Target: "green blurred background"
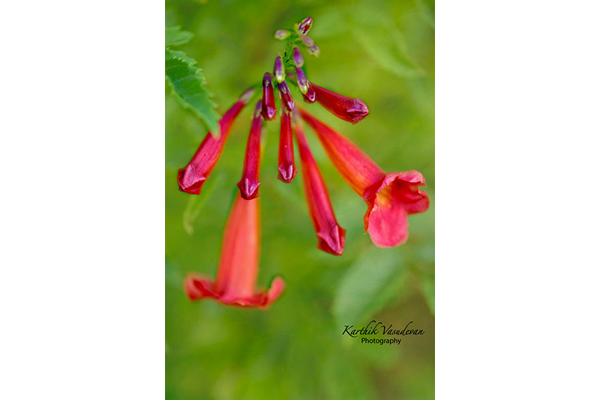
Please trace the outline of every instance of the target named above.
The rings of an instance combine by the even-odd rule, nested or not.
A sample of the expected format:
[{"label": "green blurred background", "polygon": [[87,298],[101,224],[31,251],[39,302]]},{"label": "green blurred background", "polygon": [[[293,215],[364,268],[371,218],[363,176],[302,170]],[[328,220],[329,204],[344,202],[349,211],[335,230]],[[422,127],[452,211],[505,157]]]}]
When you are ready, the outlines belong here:
[{"label": "green blurred background", "polygon": [[[377,249],[363,232],[363,215],[367,206],[337,174],[308,126],[305,131],[330,192],[337,219],[347,231],[345,253],[337,258],[316,249],[316,238],[306,206],[299,173],[291,185],[276,180],[279,120],[266,124],[261,174],[262,238],[259,285],[265,288],[276,274],[283,277],[288,285],[282,297],[267,310],[229,308],[213,301],[189,302],[181,289],[185,273],[194,271],[215,277],[224,226],[240,178],[252,106],[246,108],[235,123],[223,155],[200,197],[179,192],[176,181],[177,169],[186,165],[207,130],[191,112],[182,108],[166,88],[166,399],[432,399],[434,395],[434,220],[435,198],[434,150],[434,1],[409,0],[401,1],[181,1],[166,1],[166,26],[179,25],[196,36],[187,44],[178,48],[198,61],[222,114],[246,88],[260,82],[265,71],[272,71],[274,58],[286,45],[272,37],[276,29],[289,29],[306,16],[315,20],[310,35],[322,51],[318,59],[303,51],[308,79],[342,94],[363,99],[371,114],[356,126],[337,119],[319,106],[303,104],[298,91],[292,87],[294,98],[321,119],[350,138],[387,171],[418,170],[424,174],[432,203],[428,212],[409,217],[409,241],[393,249]],[[426,332],[422,337],[404,337],[400,346],[365,344],[342,335],[344,325],[365,326],[372,318],[400,329],[409,322]]]}]

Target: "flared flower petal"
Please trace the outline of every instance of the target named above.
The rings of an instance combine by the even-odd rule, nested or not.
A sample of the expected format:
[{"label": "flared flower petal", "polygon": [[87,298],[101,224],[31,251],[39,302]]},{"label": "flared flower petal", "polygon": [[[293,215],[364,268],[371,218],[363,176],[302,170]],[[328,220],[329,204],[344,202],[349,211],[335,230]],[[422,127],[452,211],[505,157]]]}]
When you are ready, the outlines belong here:
[{"label": "flared flower petal", "polygon": [[301,159],[304,191],[308,206],[309,211],[318,239],[318,243],[317,247],[321,250],[334,255],[342,255],[345,244],[345,236],[346,230],[339,225],[336,219],[329,195],[328,191],[319,169],[307,143],[299,118],[295,118],[294,129]]},{"label": "flared flower petal", "polygon": [[294,154],[291,121],[291,114],[285,111],[284,111],[281,116],[280,138],[279,142],[278,163],[278,179],[285,183],[291,183],[297,172]]},{"label": "flared flower petal", "polygon": [[256,105],[247,144],[243,170],[241,179],[237,184],[240,190],[241,197],[248,200],[258,197],[260,183],[259,178],[260,170],[261,148],[262,121],[261,112],[261,100]]},{"label": "flared flower petal", "polygon": [[275,103],[274,90],[271,75],[268,71],[263,77],[262,92],[263,93],[262,100],[262,115],[265,120],[274,120],[276,116],[277,111]]},{"label": "flared flower petal", "polygon": [[407,214],[425,212],[429,206],[429,199],[426,192],[420,190],[418,186],[425,186],[425,181],[421,173],[414,171],[394,172],[385,175],[381,181],[368,188],[363,195],[363,199],[367,204],[368,208],[364,217],[365,231],[368,231],[374,244],[380,247],[393,247],[404,243],[408,238],[408,229]]},{"label": "flared flower petal", "polygon": [[257,280],[260,242],[259,223],[259,199],[245,200],[238,195],[230,213],[224,234],[221,255],[216,279],[214,282],[200,275],[192,273],[187,275],[184,281],[184,290],[190,300],[200,300],[206,298],[213,298],[224,304],[245,307],[255,307],[266,308],[280,296],[286,286],[282,278],[278,277],[274,279],[269,289],[265,291],[259,291],[255,288]]},{"label": "flared flower petal", "polygon": [[347,97],[321,87],[311,82],[311,86],[316,93],[316,98],[319,103],[332,114],[341,119],[354,124],[358,123],[369,114],[368,106],[360,99]]},{"label": "flared flower petal", "polygon": [[408,228],[407,215],[426,211],[429,206],[429,199],[427,193],[418,188],[426,185],[425,180],[421,173],[413,171],[385,173],[377,164],[348,139],[303,110],[299,109],[301,116],[315,131],[328,156],[338,171],[356,193],[360,195],[367,204],[367,211],[364,217],[365,231],[369,233],[374,244],[380,247],[392,247],[404,243],[408,237]]},{"label": "flared flower petal", "polygon": [[190,161],[184,168],[179,169],[178,174],[178,181],[179,189],[187,193],[199,195],[205,182],[209,177],[217,163],[221,155],[228,138],[233,123],[236,118],[252,96],[254,90],[250,89],[245,92],[229,110],[224,114],[219,123],[221,133],[218,139],[213,136],[211,132],[208,132]]}]

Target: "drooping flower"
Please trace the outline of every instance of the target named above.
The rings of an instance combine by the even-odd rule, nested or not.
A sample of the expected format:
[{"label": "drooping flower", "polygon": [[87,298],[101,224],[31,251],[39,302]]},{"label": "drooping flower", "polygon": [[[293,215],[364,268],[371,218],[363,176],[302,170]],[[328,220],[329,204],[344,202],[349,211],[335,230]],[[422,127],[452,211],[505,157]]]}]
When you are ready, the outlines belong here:
[{"label": "drooping flower", "polygon": [[274,120],[276,116],[277,110],[275,105],[275,101],[274,92],[271,75],[269,72],[264,74],[262,88],[263,97],[262,98],[262,115],[265,120]]},{"label": "drooping flower", "polygon": [[184,168],[179,169],[177,179],[180,190],[192,194],[200,194],[202,187],[211,174],[221,155],[228,138],[231,127],[235,119],[253,95],[254,89],[248,89],[224,115],[219,122],[221,134],[219,138],[215,138],[209,131],[190,161]]},{"label": "drooping flower", "polygon": [[245,200],[237,195],[228,219],[224,234],[220,260],[217,273],[217,277],[214,282],[198,274],[192,273],[188,274],[184,281],[184,290],[190,300],[200,300],[206,298],[212,298],[224,304],[233,306],[266,308],[280,296],[286,286],[282,278],[277,277],[273,280],[270,288],[265,291],[259,291],[256,287],[259,269],[258,267],[260,247],[259,206],[259,199]]},{"label": "drooping flower", "polygon": [[367,203],[367,211],[364,217],[365,232],[368,231],[374,244],[380,247],[392,247],[404,243],[408,238],[408,228],[407,215],[424,212],[429,208],[429,199],[427,193],[418,188],[425,185],[425,178],[417,171],[395,172],[385,173],[376,163],[351,141],[302,109],[300,109],[301,116],[315,131],[328,156],[337,170],[353,189]]},{"label": "drooping flower", "polygon": [[302,167],[303,185],[309,211],[318,239],[318,248],[328,253],[335,255],[342,255],[344,248],[346,230],[339,226],[335,216],[327,188],[314,158],[307,143],[299,117],[294,117],[294,131],[298,145]]},{"label": "drooping flower", "polygon": [[279,141],[278,164],[278,179],[285,183],[291,183],[297,172],[295,164],[291,120],[291,114],[285,111],[281,115],[280,137]]},{"label": "drooping flower", "polygon": [[258,190],[260,185],[259,176],[260,170],[261,148],[262,121],[261,112],[261,101],[258,101],[256,105],[250,131],[248,138],[243,168],[242,177],[237,185],[239,187],[241,196],[246,200],[250,200],[259,196]]},{"label": "drooping flower", "polygon": [[350,98],[326,89],[311,82],[311,86],[316,93],[316,99],[324,108],[337,117],[350,123],[355,124],[359,122],[369,114],[369,110],[365,103],[358,98]]}]

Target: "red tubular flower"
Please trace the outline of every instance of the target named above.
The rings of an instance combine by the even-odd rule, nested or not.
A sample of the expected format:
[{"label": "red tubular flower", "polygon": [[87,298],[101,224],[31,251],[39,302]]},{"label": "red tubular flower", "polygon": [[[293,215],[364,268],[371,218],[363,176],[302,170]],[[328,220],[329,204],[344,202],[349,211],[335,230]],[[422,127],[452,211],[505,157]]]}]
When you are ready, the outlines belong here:
[{"label": "red tubular flower", "polygon": [[278,159],[278,179],[285,183],[291,183],[297,172],[294,155],[291,121],[291,114],[284,111],[281,117],[280,137]]},{"label": "red tubular flower", "polygon": [[380,247],[392,247],[404,243],[408,238],[408,229],[407,214],[425,212],[429,206],[429,199],[426,192],[419,190],[419,186],[425,186],[425,180],[421,173],[413,171],[385,173],[380,167],[352,142],[305,111],[301,109],[300,113],[303,119],[313,128],[330,159],[340,174],[363,199],[367,204],[368,209],[364,217],[365,231],[369,233],[374,244]]},{"label": "red tubular flower", "polygon": [[263,95],[262,100],[262,115],[265,120],[274,120],[276,116],[277,110],[275,104],[274,92],[271,75],[268,71],[264,76],[263,80],[262,91]]},{"label": "red tubular flower", "polygon": [[262,125],[261,108],[261,101],[258,101],[256,105],[247,144],[243,170],[241,179],[237,185],[240,190],[241,197],[247,200],[255,199],[259,194],[258,190],[260,185],[259,178],[260,166],[261,150],[260,146],[261,142]]},{"label": "red tubular flower", "polygon": [[316,93],[316,99],[324,108],[337,117],[350,123],[355,124],[359,122],[369,114],[368,108],[364,102],[357,98],[350,98],[336,93],[319,86],[311,82],[311,86]]},{"label": "red tubular flower", "polygon": [[180,190],[190,194],[200,194],[202,186],[209,177],[217,163],[221,155],[228,138],[231,127],[235,119],[253,95],[254,90],[249,88],[223,116],[219,123],[221,134],[217,140],[209,131],[190,161],[185,168],[179,169],[177,179]]},{"label": "red tubular flower", "polygon": [[281,277],[275,278],[267,291],[257,291],[256,287],[258,268],[260,242],[259,229],[259,199],[244,200],[238,195],[232,207],[224,234],[221,254],[216,281],[211,281],[200,275],[193,273],[187,275],[184,281],[184,290],[190,300],[200,300],[206,298],[213,298],[224,304],[233,306],[266,308],[280,296],[285,287],[285,283]]},{"label": "red tubular flower", "polygon": [[344,248],[346,230],[339,226],[335,216],[327,188],[314,158],[310,150],[298,118],[295,118],[294,128],[302,165],[303,185],[309,211],[318,239],[318,248],[328,253],[335,255],[342,255]]}]

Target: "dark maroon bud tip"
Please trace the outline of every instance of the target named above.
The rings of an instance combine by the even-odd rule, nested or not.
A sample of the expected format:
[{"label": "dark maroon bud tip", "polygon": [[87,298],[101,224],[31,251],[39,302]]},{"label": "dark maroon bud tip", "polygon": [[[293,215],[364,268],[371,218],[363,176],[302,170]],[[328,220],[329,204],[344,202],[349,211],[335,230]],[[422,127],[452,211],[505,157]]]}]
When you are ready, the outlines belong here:
[{"label": "dark maroon bud tip", "polygon": [[303,94],[303,98],[304,102],[309,103],[314,103],[317,99],[316,93],[312,87],[310,83],[308,83],[308,89],[306,93],[307,94]]},{"label": "dark maroon bud tip", "polygon": [[300,33],[304,35],[311,29],[313,23],[313,19],[311,17],[307,17],[300,22],[298,30],[298,33]]},{"label": "dark maroon bud tip", "polygon": [[251,200],[259,196],[259,193],[258,189],[261,184],[260,182],[252,181],[247,178],[241,180],[236,184],[240,190],[240,194],[243,199],[247,200]]},{"label": "dark maroon bud tip", "polygon": [[286,82],[284,81],[278,84],[279,93],[284,107],[284,108],[289,112],[293,111],[294,107],[294,101],[292,97],[288,86]]},{"label": "dark maroon bud tip", "polygon": [[356,98],[353,105],[347,109],[347,113],[351,120],[350,123],[355,124],[359,122],[363,119],[369,114],[369,110],[366,104],[360,99]]},{"label": "dark maroon bud tip", "polygon": [[275,105],[274,90],[271,75],[268,71],[264,76],[263,81],[263,93],[261,111],[262,116],[266,120],[274,120],[276,116],[277,110]]},{"label": "dark maroon bud tip", "polygon": [[206,177],[201,175],[197,174],[194,165],[189,164],[184,168],[179,169],[177,179],[180,191],[182,191],[191,194],[195,194],[199,195],[202,187],[206,181]]},{"label": "dark maroon bud tip", "polygon": [[283,182],[286,183],[291,183],[296,175],[298,171],[294,164],[293,164],[286,166],[281,164],[278,168],[278,179]]},{"label": "dark maroon bud tip", "polygon": [[345,236],[346,230],[342,228],[337,224],[332,226],[330,232],[321,232],[317,233],[318,241],[317,247],[321,250],[333,255],[342,255],[345,245]]}]

